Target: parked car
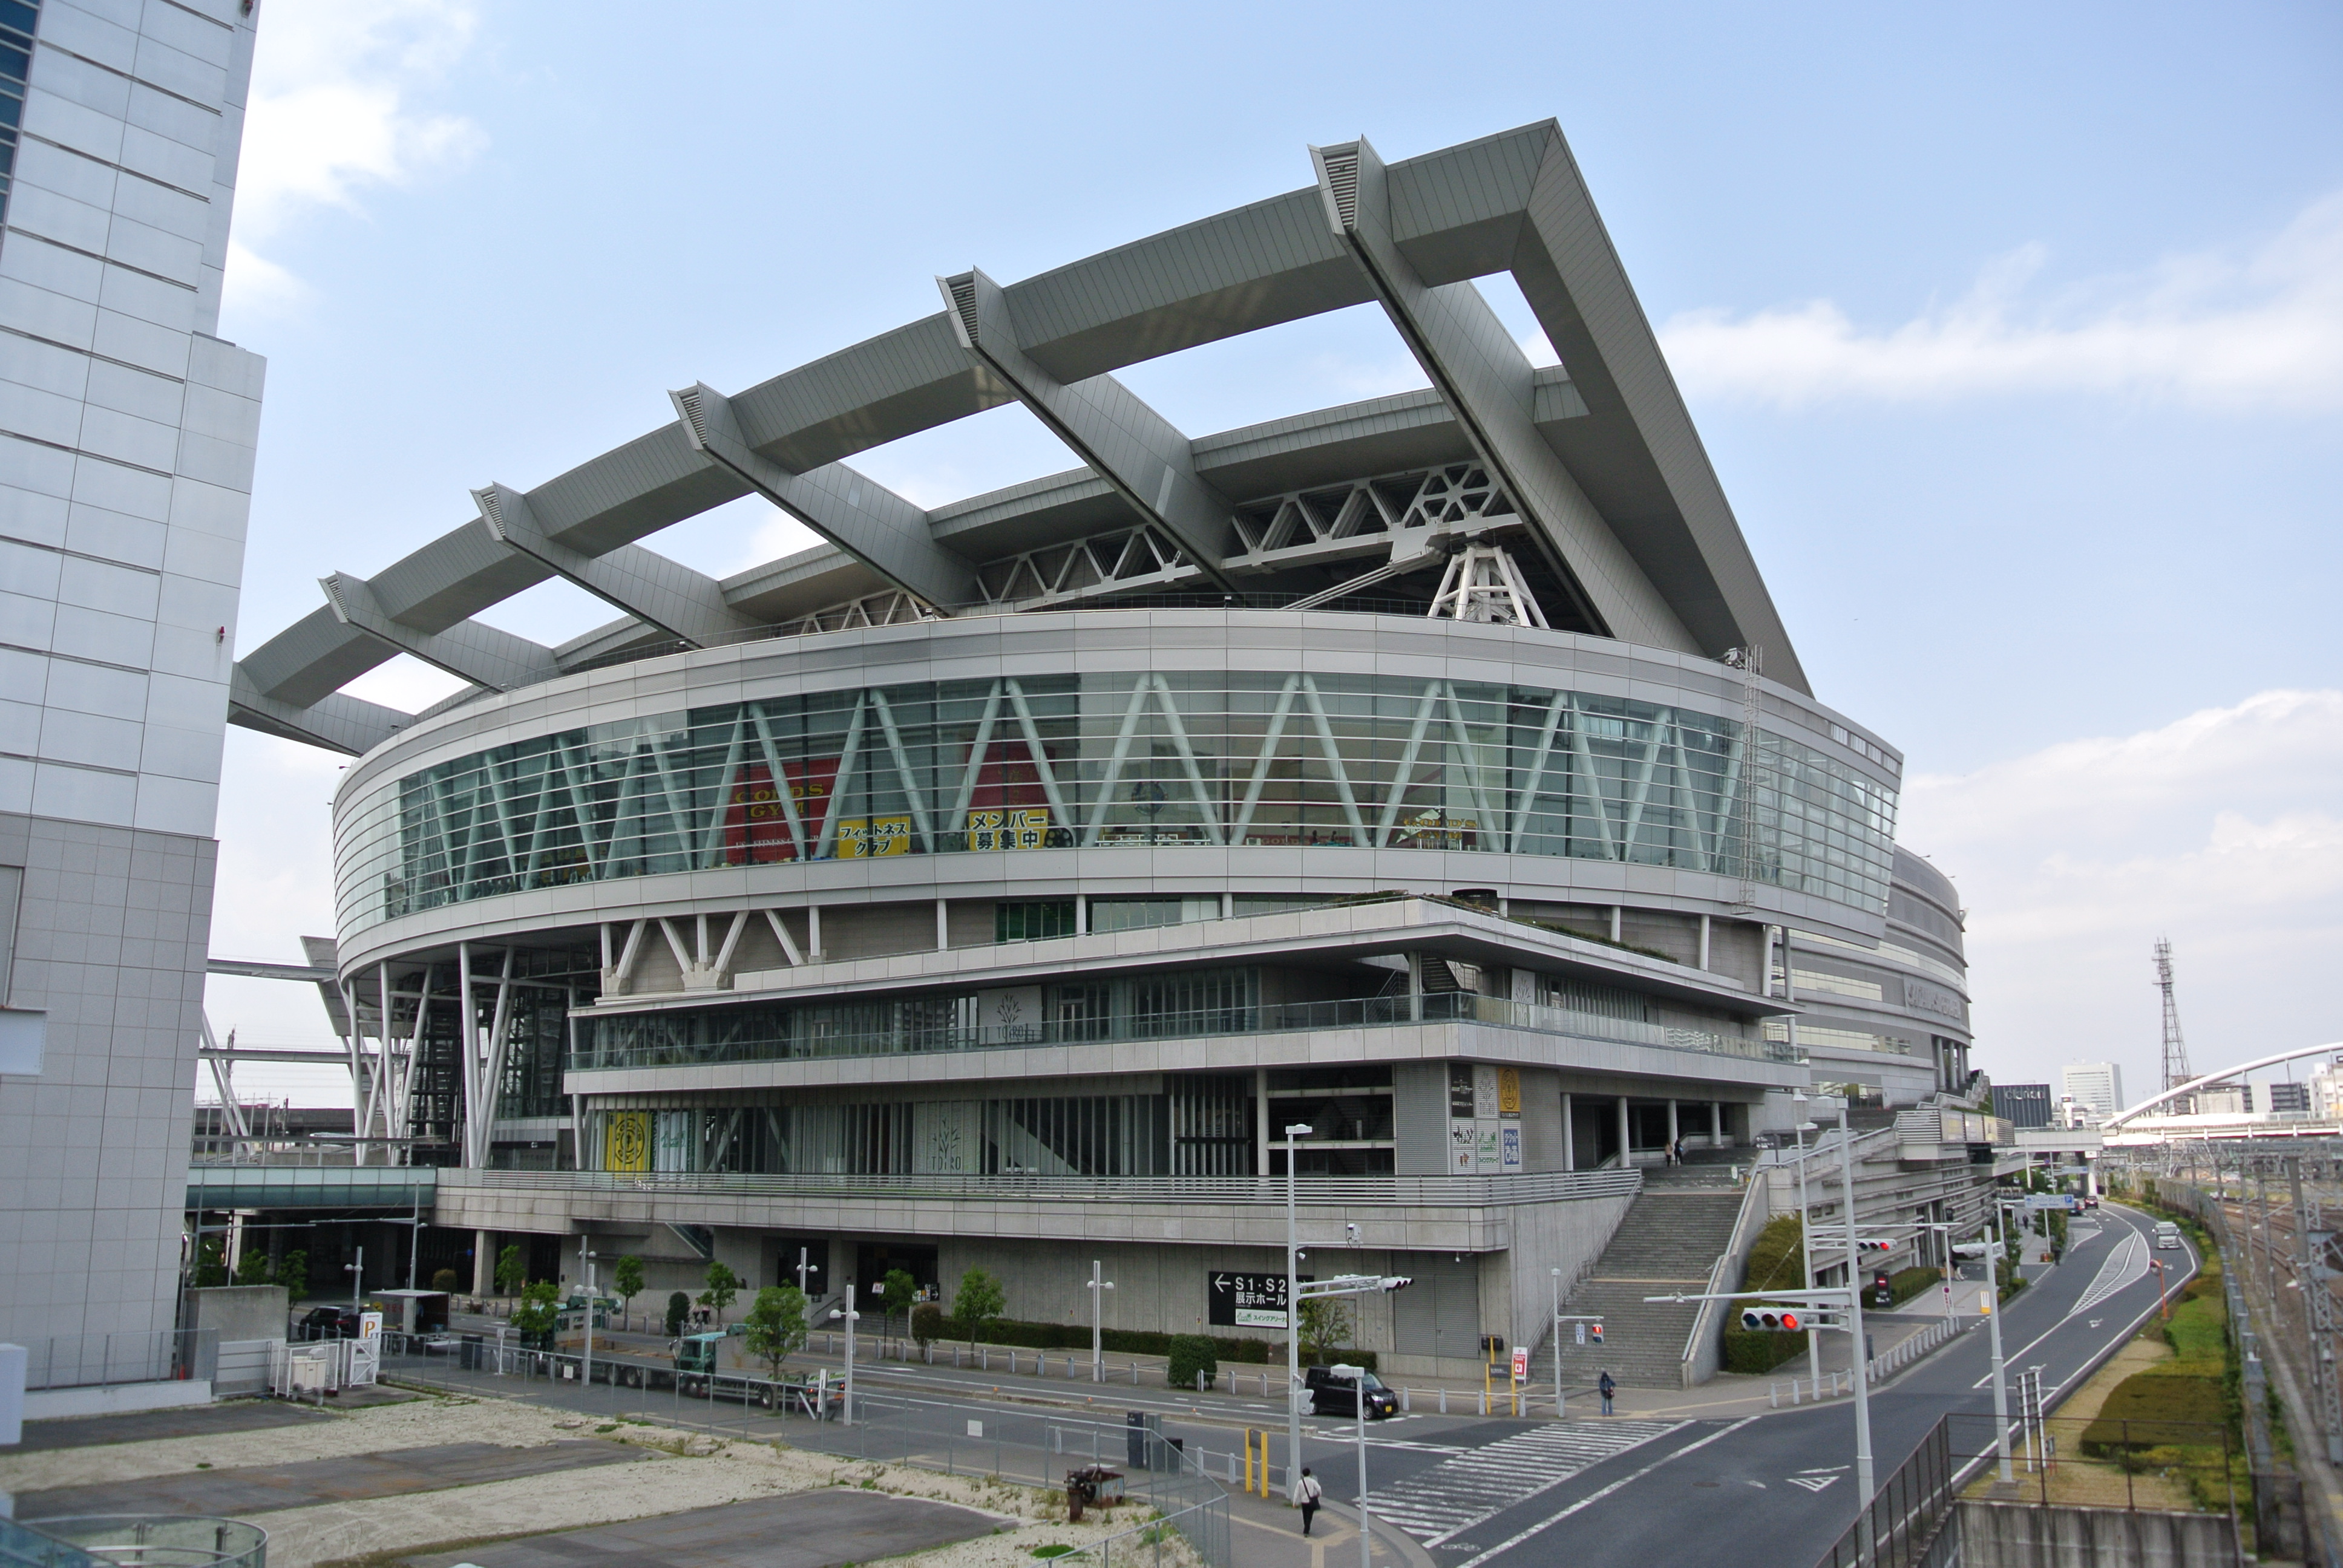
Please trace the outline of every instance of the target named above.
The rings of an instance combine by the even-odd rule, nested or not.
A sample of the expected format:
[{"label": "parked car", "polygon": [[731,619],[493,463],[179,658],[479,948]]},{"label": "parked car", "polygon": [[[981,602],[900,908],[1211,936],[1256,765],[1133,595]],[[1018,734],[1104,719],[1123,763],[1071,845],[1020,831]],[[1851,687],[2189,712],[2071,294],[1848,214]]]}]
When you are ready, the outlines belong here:
[{"label": "parked car", "polygon": [[297,1337],[307,1340],[354,1339],[359,1337],[361,1325],[359,1312],[355,1308],[337,1306],[320,1306],[312,1308],[299,1322]]},{"label": "parked car", "polygon": [[[1309,1367],[1304,1378],[1315,1414],[1355,1417],[1359,1413],[1355,1399],[1356,1388],[1349,1377],[1338,1375],[1329,1367]],[[1398,1412],[1398,1396],[1371,1372],[1363,1377],[1368,1419],[1374,1420],[1385,1419]]]}]

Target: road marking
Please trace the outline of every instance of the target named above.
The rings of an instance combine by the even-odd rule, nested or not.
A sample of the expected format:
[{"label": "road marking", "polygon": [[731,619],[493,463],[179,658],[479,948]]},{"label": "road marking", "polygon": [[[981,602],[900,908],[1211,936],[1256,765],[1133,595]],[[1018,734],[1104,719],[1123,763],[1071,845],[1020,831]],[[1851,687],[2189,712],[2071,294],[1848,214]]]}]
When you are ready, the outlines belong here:
[{"label": "road marking", "polygon": [[1818,1493],[1840,1479],[1839,1475],[1809,1476],[1800,1475],[1786,1478],[1787,1483],[1801,1487],[1812,1493]]},{"label": "road marking", "polygon": [[1384,1490],[1372,1503],[1374,1514],[1436,1547],[1476,1524],[1567,1481],[1590,1467],[1690,1424],[1654,1421],[1616,1421],[1543,1425],[1469,1451],[1448,1450],[1452,1457]]},{"label": "road marking", "polygon": [[2109,1253],[2095,1279],[2067,1315],[2071,1317],[2086,1312],[2148,1273],[2145,1244],[2137,1232],[2131,1232]]},{"label": "road marking", "polygon": [[1629,1475],[1617,1480],[1462,1564],[1460,1568],[1482,1568],[1488,1561],[1523,1543],[1588,1507],[1636,1483],[1670,1462],[1735,1433],[1760,1418],[1754,1416],[1745,1418],[1665,1455]]}]

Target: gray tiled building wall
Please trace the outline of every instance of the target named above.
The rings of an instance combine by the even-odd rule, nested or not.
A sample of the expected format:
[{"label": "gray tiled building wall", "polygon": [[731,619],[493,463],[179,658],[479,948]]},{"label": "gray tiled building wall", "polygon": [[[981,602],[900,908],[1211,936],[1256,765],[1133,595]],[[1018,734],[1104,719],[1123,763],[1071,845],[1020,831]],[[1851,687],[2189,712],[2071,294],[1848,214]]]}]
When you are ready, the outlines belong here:
[{"label": "gray tiled building wall", "polygon": [[216,853],[212,840],[264,362],[216,335],[255,22],[236,0],[43,0],[0,260],[0,865],[25,868],[6,1005],[48,1015],[43,1070],[0,1081],[0,1339],[142,1332],[171,1327]]}]

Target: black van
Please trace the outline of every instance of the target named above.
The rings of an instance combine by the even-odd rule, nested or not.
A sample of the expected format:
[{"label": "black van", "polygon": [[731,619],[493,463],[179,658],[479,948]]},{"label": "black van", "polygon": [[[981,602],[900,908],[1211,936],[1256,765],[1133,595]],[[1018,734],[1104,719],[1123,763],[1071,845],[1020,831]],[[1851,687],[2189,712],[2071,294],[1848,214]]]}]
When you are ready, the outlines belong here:
[{"label": "black van", "polygon": [[[1306,1370],[1305,1384],[1311,1395],[1315,1414],[1357,1417],[1354,1385],[1351,1378],[1335,1374],[1329,1367],[1314,1366]],[[1370,1420],[1383,1420],[1398,1412],[1398,1396],[1370,1371],[1364,1377],[1366,1413]]]}]

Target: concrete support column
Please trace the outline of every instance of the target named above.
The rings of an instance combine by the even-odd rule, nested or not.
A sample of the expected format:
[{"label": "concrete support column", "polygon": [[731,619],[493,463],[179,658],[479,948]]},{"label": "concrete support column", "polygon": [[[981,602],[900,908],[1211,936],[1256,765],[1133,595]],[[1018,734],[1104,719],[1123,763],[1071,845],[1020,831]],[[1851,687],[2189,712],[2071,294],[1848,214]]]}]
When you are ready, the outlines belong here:
[{"label": "concrete support column", "polygon": [[1680,1137],[1678,1101],[1672,1096],[1667,1102],[1667,1134],[1669,1148],[1672,1152]]},{"label": "concrete support column", "polygon": [[1566,1092],[1561,1095],[1563,1169],[1566,1171],[1575,1170],[1573,1098]]},{"label": "concrete support column", "polygon": [[1271,1174],[1271,1156],[1272,1137],[1266,1068],[1256,1068],[1254,1073],[1254,1096],[1256,1110],[1256,1175],[1265,1178]]},{"label": "concrete support column", "polygon": [[1088,895],[1078,893],[1076,900],[1076,934],[1088,934],[1090,930],[1090,915]]},{"label": "concrete support column", "polygon": [[1632,1144],[1631,1121],[1628,1099],[1624,1096],[1618,1096],[1615,1102],[1618,1135],[1622,1169],[1631,1165]]},{"label": "concrete support column", "polygon": [[485,1230],[476,1231],[472,1292],[475,1296],[484,1297],[493,1294],[495,1286],[495,1238],[493,1233]]},{"label": "concrete support column", "polygon": [[1700,917],[1698,952],[1698,968],[1704,971],[1711,968],[1712,917],[1704,914]]},{"label": "concrete support column", "polygon": [[947,900],[940,898],[935,900],[935,937],[937,951],[946,950],[950,947],[948,905]]},{"label": "concrete support column", "polygon": [[1614,904],[1611,908],[1609,934],[1611,942],[1617,943],[1623,941],[1623,906]]},{"label": "concrete support column", "polygon": [[809,903],[807,907],[808,944],[807,956],[809,961],[821,961],[824,956],[821,932],[820,906]]},{"label": "concrete support column", "polygon": [[1709,1105],[1710,1141],[1712,1147],[1722,1147],[1725,1141],[1723,1111],[1721,1102],[1710,1101]]}]

